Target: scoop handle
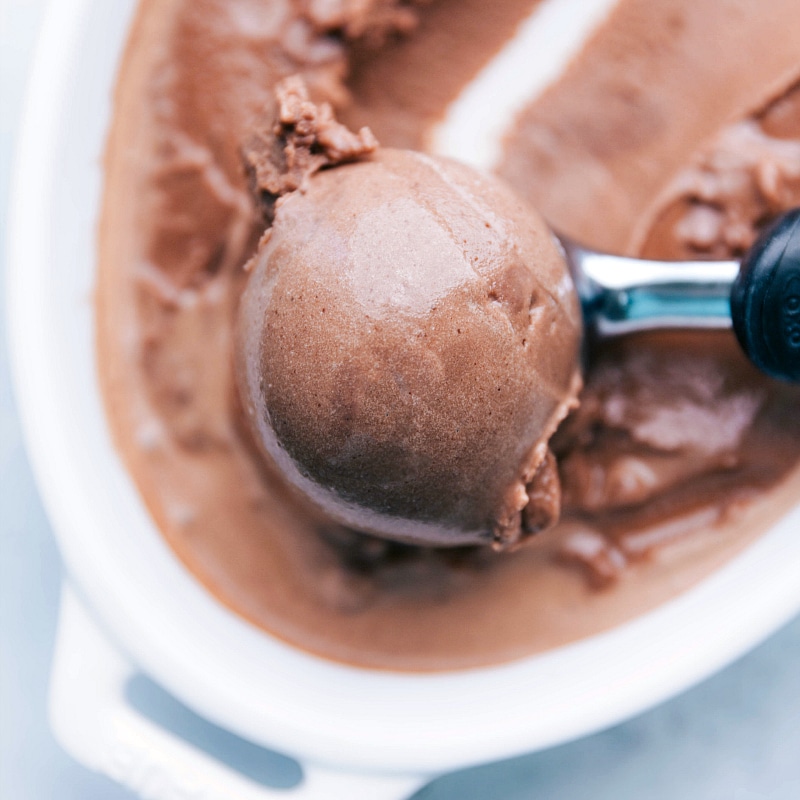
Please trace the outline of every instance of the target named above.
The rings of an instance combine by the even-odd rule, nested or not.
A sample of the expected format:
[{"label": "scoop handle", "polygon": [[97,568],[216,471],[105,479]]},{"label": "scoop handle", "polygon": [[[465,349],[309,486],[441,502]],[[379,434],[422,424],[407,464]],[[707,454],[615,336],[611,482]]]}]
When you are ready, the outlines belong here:
[{"label": "scoop handle", "polygon": [[731,291],[731,315],[734,330],[743,349],[756,366],[773,377],[790,382],[800,382],[800,207],[784,213],[762,232],[744,259]]}]

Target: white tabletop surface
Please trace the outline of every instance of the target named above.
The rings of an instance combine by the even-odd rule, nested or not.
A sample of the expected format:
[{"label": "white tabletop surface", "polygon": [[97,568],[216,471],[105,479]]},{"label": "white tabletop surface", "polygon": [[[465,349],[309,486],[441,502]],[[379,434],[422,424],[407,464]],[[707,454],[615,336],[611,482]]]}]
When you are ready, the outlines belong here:
[{"label": "white tabletop surface", "polygon": [[[796,620],[751,654],[683,696],[611,730],[545,752],[440,778],[416,795],[427,800],[519,800],[530,798],[547,800],[796,800],[800,797],[800,620]],[[124,800],[132,795],[75,764],[58,747],[47,727],[46,697],[61,575],[60,561],[25,456],[8,377],[3,289],[0,281],[0,800]],[[28,66],[45,0],[0,0],[0,243],[4,245],[9,171],[13,156],[13,142]],[[293,770],[284,762],[275,760],[275,782],[280,785]]]}]

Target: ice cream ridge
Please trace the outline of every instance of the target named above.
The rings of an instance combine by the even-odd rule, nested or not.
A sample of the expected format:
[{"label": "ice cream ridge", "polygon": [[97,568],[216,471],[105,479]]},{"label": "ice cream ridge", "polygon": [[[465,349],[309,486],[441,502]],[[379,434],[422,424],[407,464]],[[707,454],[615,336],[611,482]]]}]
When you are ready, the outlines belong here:
[{"label": "ice cream ridge", "polygon": [[579,305],[560,247],[539,215],[500,180],[450,160],[406,150],[380,148],[367,128],[355,135],[334,120],[329,105],[314,106],[300,77],[292,77],[277,85],[277,121],[253,136],[243,151],[251,182],[268,226],[253,257],[236,324],[236,378],[248,428],[261,455],[298,492],[331,519],[355,530],[410,544],[449,546],[485,544],[504,550],[557,522],[560,508],[559,477],[548,441],[576,401],[581,384],[578,362],[582,326]]}]

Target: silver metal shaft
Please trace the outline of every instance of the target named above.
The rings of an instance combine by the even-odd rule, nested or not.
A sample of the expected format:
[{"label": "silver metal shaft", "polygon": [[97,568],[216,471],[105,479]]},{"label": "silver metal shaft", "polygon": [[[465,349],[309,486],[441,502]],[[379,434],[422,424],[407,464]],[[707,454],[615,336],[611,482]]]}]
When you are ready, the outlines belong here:
[{"label": "silver metal shaft", "polygon": [[740,267],[739,261],[711,261],[669,262],[638,259],[595,252],[575,243],[567,237],[558,235],[573,276],[582,306],[586,324],[603,337],[662,328],[702,328],[722,329],[731,327],[730,304],[731,287]]}]

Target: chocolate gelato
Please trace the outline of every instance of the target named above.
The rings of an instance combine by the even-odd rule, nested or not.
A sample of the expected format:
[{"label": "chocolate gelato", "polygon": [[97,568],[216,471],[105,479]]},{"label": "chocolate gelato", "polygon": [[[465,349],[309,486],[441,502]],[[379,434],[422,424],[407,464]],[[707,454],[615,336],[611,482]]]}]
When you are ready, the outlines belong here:
[{"label": "chocolate gelato", "polygon": [[[445,474],[424,463],[423,521],[456,520],[460,530],[501,530],[501,541],[545,522],[517,520],[495,503],[513,485],[511,509],[524,506],[553,511],[553,465],[544,444],[570,400],[574,355],[557,363],[522,327],[565,312],[554,273],[537,271],[552,258],[538,233],[524,234],[519,265],[501,258],[461,287],[490,313],[451,305],[448,290],[476,247],[500,247],[495,226],[474,239],[447,230],[445,205],[411,204],[415,235],[388,239],[373,260],[342,256],[330,247],[313,266],[296,255],[317,206],[335,207],[317,228],[359,242],[373,231],[344,223],[345,206],[381,225],[395,208],[343,190],[367,171],[384,174],[376,199],[395,179],[395,159],[407,159],[427,176],[494,187],[495,182],[439,160],[384,151],[347,165],[375,145],[369,133],[336,127],[324,102],[353,130],[369,124],[385,147],[425,148],[433,126],[537,6],[536,0],[326,3],[261,0],[142,0],[122,65],[108,150],[101,229],[97,314],[99,368],[111,428],[121,455],[167,542],[196,577],[227,606],[276,636],[314,653],[364,666],[394,669],[450,669],[502,662],[591,635],[653,607],[697,582],[748,544],[795,501],[800,485],[798,391],[764,378],[746,363],[730,333],[647,334],[605,345],[591,352],[579,405],[550,440],[562,489],[561,521],[511,553],[483,547],[422,548],[367,536],[287,482],[259,430],[243,420],[234,368],[236,315],[247,283],[241,327],[249,328],[251,365],[282,375],[275,395],[246,382],[244,396],[263,401],[286,453],[343,498],[408,518],[408,496],[394,491],[397,475],[385,464],[404,464],[419,416],[408,411],[405,426],[366,414],[390,454],[367,478],[392,490],[360,496],[349,481],[352,449],[330,457],[361,410],[389,405],[382,393],[417,379],[433,409],[433,430],[442,430],[460,399],[501,387],[500,398],[470,405],[464,450],[451,436],[454,472]],[[595,247],[633,254],[729,257],[775,213],[800,201],[792,154],[800,139],[792,117],[800,71],[796,37],[800,8],[793,0],[732,2],[619,0],[569,63],[508,122],[497,171],[555,227]],[[291,75],[302,75],[318,110],[309,147],[271,126],[284,115],[274,89]],[[370,319],[388,303],[429,312],[414,323],[398,316],[385,329],[385,351],[364,370],[367,330],[345,311],[334,324],[326,318],[367,298]],[[417,281],[368,281],[415,249],[418,234],[440,245],[429,277],[441,303]],[[343,359],[321,359],[332,372],[318,375],[320,357],[301,348],[337,348],[341,330],[349,330]],[[334,446],[319,464],[302,447],[311,435]],[[508,414],[497,440],[482,439],[499,407]],[[412,358],[406,343],[415,330],[435,341]],[[257,297],[266,268],[283,294]],[[317,400],[331,411],[314,419],[300,413]],[[397,361],[409,366],[398,381],[381,376]],[[496,345],[485,347],[493,313],[500,322]],[[303,291],[302,312],[286,316],[295,291]],[[277,308],[282,323],[246,319]],[[444,258],[459,238],[468,238],[460,257]],[[487,365],[472,377],[469,355]],[[517,228],[543,231],[532,216]],[[288,115],[294,134],[307,117]],[[443,339],[439,325],[458,320]],[[459,322],[475,312],[468,333]],[[502,337],[516,346],[503,354]]]},{"label": "chocolate gelato", "polygon": [[492,543],[501,550],[557,521],[560,503],[558,476],[547,442],[574,403],[580,383],[577,366],[581,326],[579,308],[563,257],[543,221],[503,184],[455,162],[403,150],[381,150],[369,160],[319,172],[303,190],[284,197],[254,259],[238,317],[238,378],[250,425],[264,455],[328,517],[357,530],[409,543],[445,546]]}]

